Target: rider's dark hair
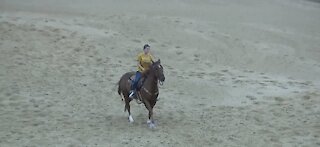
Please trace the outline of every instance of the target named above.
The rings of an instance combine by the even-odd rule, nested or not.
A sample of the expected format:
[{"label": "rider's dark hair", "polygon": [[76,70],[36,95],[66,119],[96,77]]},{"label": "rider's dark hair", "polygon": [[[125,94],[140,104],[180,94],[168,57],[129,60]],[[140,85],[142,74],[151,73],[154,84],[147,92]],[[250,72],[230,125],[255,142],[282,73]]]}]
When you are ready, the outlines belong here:
[{"label": "rider's dark hair", "polygon": [[146,44],[143,46],[143,50],[144,49],[148,47],[150,47],[150,45]]}]

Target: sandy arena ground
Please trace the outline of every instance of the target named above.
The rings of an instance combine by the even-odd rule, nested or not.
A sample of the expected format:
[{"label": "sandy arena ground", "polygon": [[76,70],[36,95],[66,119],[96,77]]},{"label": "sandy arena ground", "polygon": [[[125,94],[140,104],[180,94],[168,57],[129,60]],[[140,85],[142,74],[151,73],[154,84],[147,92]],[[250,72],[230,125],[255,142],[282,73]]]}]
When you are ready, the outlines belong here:
[{"label": "sandy arena ground", "polygon": [[[59,146],[68,147],[161,146],[187,147],[200,146],[288,147],[299,146],[320,147],[320,3],[316,0],[197,0],[95,0],[91,1],[83,0],[0,0],[0,147],[36,146],[41,147]],[[136,70],[135,57],[145,43],[149,43],[153,54],[162,61],[165,70],[166,82],[160,89],[160,98],[154,110],[157,128],[152,130],[147,127],[147,110],[136,102],[131,103],[135,123],[128,124],[127,113],[123,112],[124,104],[117,92],[116,83],[124,72]]]}]

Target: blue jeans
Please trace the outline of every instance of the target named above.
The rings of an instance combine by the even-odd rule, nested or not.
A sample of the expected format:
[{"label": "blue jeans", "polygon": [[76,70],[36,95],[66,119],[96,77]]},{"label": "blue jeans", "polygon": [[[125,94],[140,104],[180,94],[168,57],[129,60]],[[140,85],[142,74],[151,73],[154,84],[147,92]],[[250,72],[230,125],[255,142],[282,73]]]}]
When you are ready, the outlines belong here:
[{"label": "blue jeans", "polygon": [[137,70],[135,77],[135,78],[132,85],[131,86],[131,90],[136,90],[138,82],[141,78],[142,77],[142,73],[138,71]]}]

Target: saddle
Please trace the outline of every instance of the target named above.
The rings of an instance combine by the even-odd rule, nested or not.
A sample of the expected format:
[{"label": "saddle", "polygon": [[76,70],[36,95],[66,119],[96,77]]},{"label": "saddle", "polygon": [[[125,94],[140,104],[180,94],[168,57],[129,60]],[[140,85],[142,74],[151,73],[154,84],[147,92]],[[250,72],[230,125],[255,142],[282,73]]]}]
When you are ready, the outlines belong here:
[{"label": "saddle", "polygon": [[[137,87],[137,91],[140,91],[141,87],[142,87],[144,82],[146,78],[143,76],[142,76],[138,82],[137,85],[136,89]],[[131,85],[133,83],[135,79],[135,75],[134,75],[129,78],[130,82]]]},{"label": "saddle", "polygon": [[[136,89],[136,94],[132,97],[137,100],[135,101],[139,104],[143,103],[142,102],[142,98],[140,92],[141,88],[142,88],[145,81],[147,77],[146,76],[142,76],[138,82]],[[133,75],[129,77],[129,83],[131,84],[133,83],[135,79],[135,75]],[[145,90],[150,94],[148,90],[144,89]],[[157,92],[156,94],[158,94]],[[158,102],[158,99],[157,100]]]}]

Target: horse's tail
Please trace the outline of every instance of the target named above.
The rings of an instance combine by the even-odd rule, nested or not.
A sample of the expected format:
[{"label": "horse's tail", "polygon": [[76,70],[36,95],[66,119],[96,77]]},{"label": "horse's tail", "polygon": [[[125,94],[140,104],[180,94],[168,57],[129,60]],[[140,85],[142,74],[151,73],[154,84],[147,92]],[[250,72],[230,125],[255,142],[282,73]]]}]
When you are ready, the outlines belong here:
[{"label": "horse's tail", "polygon": [[[122,101],[124,101],[124,98],[122,94],[123,94],[121,89],[120,84],[121,80],[117,83],[118,85],[118,93],[120,96]],[[124,108],[124,112],[126,112],[127,111],[127,107],[125,106]]]},{"label": "horse's tail", "polygon": [[124,101],[123,97],[122,94],[121,96],[122,92],[120,85],[120,83],[121,79],[117,84],[118,84],[118,93],[120,96],[122,101]]},{"label": "horse's tail", "polygon": [[121,95],[121,91],[122,92],[120,88],[120,81],[116,84],[118,84],[118,94]]}]

